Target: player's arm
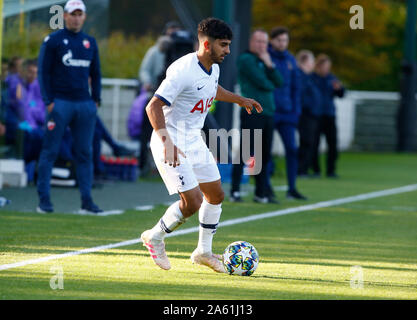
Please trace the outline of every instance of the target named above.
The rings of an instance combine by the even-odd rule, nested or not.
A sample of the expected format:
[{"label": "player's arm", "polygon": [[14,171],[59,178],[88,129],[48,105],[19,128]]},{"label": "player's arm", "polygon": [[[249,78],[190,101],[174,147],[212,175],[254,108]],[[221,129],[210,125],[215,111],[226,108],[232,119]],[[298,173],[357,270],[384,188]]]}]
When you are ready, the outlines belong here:
[{"label": "player's arm", "polygon": [[236,94],[223,88],[222,86],[218,85],[218,86],[217,92],[215,100],[222,101],[230,103],[235,103],[242,107],[244,107],[248,113],[249,114],[253,113],[252,112],[253,107],[255,107],[256,111],[260,114],[263,110],[261,106],[256,100],[248,98],[243,97]]},{"label": "player's arm", "polygon": [[41,47],[38,60],[38,80],[40,87],[43,100],[48,109],[48,113],[52,111],[54,104],[54,96],[52,86],[52,81],[51,76],[53,67],[54,57],[55,50],[52,44],[52,40],[49,36],[45,38],[44,42]]},{"label": "player's arm", "polygon": [[162,108],[167,104],[156,96],[155,95],[149,102],[146,108],[146,112],[148,116],[150,122],[152,126],[156,133],[164,144],[164,156],[165,162],[174,167],[181,164],[178,155],[181,154],[185,158],[185,154],[178,148],[174,144],[166,128],[165,119]]},{"label": "player's arm", "polygon": [[101,102],[101,71],[99,53],[97,44],[95,40],[91,40],[93,41],[94,54],[90,68],[91,84],[91,93],[93,101],[95,101],[97,106],[100,106]]}]

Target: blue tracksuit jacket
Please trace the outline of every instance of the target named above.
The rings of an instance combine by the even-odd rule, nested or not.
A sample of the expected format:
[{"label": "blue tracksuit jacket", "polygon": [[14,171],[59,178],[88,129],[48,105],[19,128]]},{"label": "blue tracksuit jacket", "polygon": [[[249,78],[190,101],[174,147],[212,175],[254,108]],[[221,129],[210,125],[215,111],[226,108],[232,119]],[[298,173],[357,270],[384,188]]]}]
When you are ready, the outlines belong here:
[{"label": "blue tracksuit jacket", "polygon": [[282,76],[284,82],[282,86],[275,89],[274,94],[276,107],[275,118],[276,123],[282,122],[292,124],[297,124],[299,116],[301,113],[301,103],[300,99],[301,97],[300,93],[301,89],[300,72],[298,67],[297,67],[295,58],[287,51],[281,52],[274,50],[270,45],[268,49],[272,59],[275,64],[277,69]]},{"label": "blue tracksuit jacket", "polygon": [[[39,56],[39,67],[38,76],[43,99],[46,105],[52,103],[56,98],[71,101],[84,101],[92,98],[94,101],[100,103],[101,86],[101,76],[99,56],[97,44],[94,38],[82,32],[76,33],[72,32],[65,28],[53,33],[46,37],[42,45]],[[91,77],[91,97],[89,90],[89,77]]]},{"label": "blue tracksuit jacket", "polygon": [[321,98],[321,105],[320,109],[322,115],[334,117],[336,114],[336,110],[334,102],[334,97],[336,96],[340,97],[340,98],[344,96],[345,90],[343,86],[338,90],[333,90],[333,81],[338,80],[334,75],[330,73],[326,77],[322,77],[315,73],[313,73],[312,77],[318,88],[320,92]]}]

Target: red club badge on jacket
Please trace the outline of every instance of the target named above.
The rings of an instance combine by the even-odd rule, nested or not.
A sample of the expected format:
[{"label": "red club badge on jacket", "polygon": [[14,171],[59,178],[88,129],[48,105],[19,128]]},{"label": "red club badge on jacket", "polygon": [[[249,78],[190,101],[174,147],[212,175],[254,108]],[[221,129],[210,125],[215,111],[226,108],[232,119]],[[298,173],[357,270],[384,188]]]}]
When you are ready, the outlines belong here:
[{"label": "red club badge on jacket", "polygon": [[47,122],[47,127],[49,131],[51,131],[55,128],[56,124],[53,120],[51,120]]},{"label": "red club badge on jacket", "polygon": [[84,41],[83,39],[83,44],[86,49],[89,49],[90,47],[90,43],[86,38]]}]

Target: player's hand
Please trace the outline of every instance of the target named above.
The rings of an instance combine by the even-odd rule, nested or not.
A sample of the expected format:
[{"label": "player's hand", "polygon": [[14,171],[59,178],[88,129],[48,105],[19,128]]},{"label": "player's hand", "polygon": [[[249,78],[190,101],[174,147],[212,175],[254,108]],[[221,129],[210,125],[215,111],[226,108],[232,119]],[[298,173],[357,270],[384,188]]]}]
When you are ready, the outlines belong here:
[{"label": "player's hand", "polygon": [[180,162],[179,155],[182,155],[185,159],[186,155],[182,152],[184,151],[181,150],[170,141],[166,141],[164,145],[164,162],[169,164],[171,166],[175,167],[180,165]]},{"label": "player's hand", "polygon": [[254,106],[256,110],[260,114],[263,110],[261,106],[256,100],[248,98],[244,98],[242,102],[241,104],[240,102],[240,106],[245,108],[248,114],[252,114],[252,110]]},{"label": "player's hand", "polygon": [[49,104],[47,108],[48,109],[48,113],[51,113],[54,107],[54,102],[50,104]]}]

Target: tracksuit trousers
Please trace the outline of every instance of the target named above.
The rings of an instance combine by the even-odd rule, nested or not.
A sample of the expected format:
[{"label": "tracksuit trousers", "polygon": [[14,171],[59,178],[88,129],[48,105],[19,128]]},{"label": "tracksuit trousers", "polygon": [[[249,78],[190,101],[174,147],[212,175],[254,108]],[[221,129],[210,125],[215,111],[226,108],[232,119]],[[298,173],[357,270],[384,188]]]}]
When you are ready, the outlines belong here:
[{"label": "tracksuit trousers", "polygon": [[91,200],[91,191],[93,179],[92,144],[95,126],[97,109],[95,102],[91,100],[83,101],[72,101],[55,99],[55,104],[52,112],[47,115],[47,127],[42,146],[38,168],[38,174],[37,189],[40,201],[49,201],[50,197],[50,181],[52,172],[52,168],[60,149],[61,140],[68,125],[71,130],[73,138],[73,147],[76,166],[76,170],[82,202]]}]

